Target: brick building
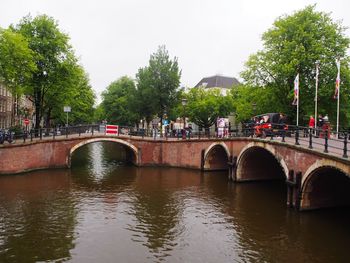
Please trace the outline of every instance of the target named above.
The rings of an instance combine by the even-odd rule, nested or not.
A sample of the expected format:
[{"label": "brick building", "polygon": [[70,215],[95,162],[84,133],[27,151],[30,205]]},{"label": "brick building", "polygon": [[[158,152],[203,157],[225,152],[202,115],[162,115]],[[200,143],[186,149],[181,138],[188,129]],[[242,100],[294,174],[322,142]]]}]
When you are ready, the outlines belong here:
[{"label": "brick building", "polygon": [[23,95],[16,99],[12,95],[5,87],[3,84],[0,84],[0,129],[7,129],[13,126],[24,126],[23,121],[25,119],[29,119],[33,124],[33,120],[34,110],[33,103],[29,96]]},{"label": "brick building", "polygon": [[13,102],[13,98],[11,94],[4,86],[5,85],[0,84],[0,129],[3,129],[8,128],[11,126],[12,108]]}]

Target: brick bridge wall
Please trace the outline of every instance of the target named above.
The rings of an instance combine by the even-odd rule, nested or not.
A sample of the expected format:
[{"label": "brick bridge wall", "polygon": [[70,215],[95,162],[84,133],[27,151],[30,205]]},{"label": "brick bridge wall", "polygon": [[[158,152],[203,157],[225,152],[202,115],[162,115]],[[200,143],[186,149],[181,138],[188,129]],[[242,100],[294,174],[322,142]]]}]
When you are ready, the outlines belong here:
[{"label": "brick bridge wall", "polygon": [[[256,180],[269,178],[252,178],[243,171],[250,170],[254,174],[256,168],[255,163],[264,155],[269,155],[280,167],[281,172],[287,181],[288,187],[288,204],[292,206],[301,207],[306,210],[312,206],[309,195],[306,190],[307,184],[311,176],[315,174],[317,170],[323,167],[330,167],[339,171],[348,176],[350,175],[350,164],[348,160],[297,146],[284,144],[276,141],[265,141],[253,138],[211,139],[167,141],[156,141],[148,139],[139,139],[131,137],[117,137],[96,136],[92,137],[79,137],[64,139],[48,140],[29,142],[25,144],[9,145],[0,147],[0,174],[13,174],[32,170],[50,168],[69,167],[72,153],[84,144],[96,141],[114,141],[125,145],[133,152],[135,164],[139,166],[166,166],[210,170],[229,168],[229,177],[236,181]],[[231,162],[230,167],[226,166],[226,160]]]}]

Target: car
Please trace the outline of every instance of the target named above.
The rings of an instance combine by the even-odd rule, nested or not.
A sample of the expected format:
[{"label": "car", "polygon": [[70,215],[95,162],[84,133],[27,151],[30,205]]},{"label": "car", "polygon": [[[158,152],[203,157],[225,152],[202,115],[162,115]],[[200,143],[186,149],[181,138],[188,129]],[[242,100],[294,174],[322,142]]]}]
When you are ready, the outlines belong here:
[{"label": "car", "polygon": [[286,116],[279,113],[267,113],[259,115],[253,117],[253,120],[255,120],[254,133],[255,137],[261,137],[263,138],[267,136],[279,136],[286,135],[288,130],[288,120]]},{"label": "car", "polygon": [[252,119],[246,120],[242,122],[242,130],[243,134],[247,137],[253,136],[254,134],[254,130],[256,123],[253,118]]}]

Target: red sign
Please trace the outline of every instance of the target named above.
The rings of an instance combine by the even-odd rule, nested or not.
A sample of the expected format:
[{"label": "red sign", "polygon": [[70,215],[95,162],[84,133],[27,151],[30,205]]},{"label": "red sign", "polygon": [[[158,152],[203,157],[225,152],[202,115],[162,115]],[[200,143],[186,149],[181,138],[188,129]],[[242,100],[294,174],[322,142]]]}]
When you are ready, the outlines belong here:
[{"label": "red sign", "polygon": [[24,119],[24,123],[25,125],[29,125],[30,122],[29,119]]},{"label": "red sign", "polygon": [[118,135],[119,133],[119,129],[118,125],[106,125],[106,134],[113,135]]}]

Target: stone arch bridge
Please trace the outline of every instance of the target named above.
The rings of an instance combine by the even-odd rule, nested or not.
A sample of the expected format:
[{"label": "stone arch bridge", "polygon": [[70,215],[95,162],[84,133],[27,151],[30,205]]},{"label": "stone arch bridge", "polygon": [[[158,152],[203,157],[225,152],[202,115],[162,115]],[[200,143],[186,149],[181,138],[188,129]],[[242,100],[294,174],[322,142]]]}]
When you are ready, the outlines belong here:
[{"label": "stone arch bridge", "polygon": [[123,136],[115,137],[100,135],[96,136],[80,136],[50,140],[35,141],[22,144],[2,146],[0,150],[0,174],[13,174],[38,169],[70,167],[71,157],[75,150],[87,144],[100,141],[110,141],[123,145],[127,153],[127,158],[137,166],[163,166],[199,169],[206,171],[219,170],[228,170],[229,179],[237,182],[280,179],[285,180],[288,189],[287,200],[287,205],[301,210],[305,210],[336,206],[350,205],[350,161],[340,156],[336,156],[300,146],[276,141],[263,140],[254,138],[206,139],[176,140],[155,140],[143,138]]}]

